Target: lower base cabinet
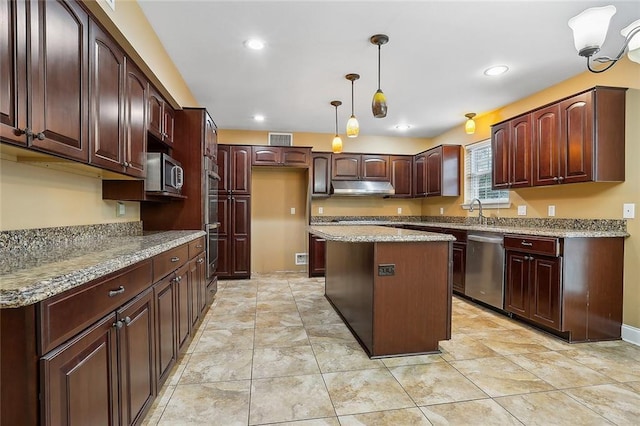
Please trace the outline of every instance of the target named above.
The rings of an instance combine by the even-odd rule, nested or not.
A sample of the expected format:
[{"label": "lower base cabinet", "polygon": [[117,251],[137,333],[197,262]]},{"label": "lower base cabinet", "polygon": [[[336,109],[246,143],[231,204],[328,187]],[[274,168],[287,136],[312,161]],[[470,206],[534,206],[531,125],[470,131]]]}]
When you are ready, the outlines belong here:
[{"label": "lower base cabinet", "polygon": [[156,313],[156,362],[157,366],[156,370],[156,381],[159,388],[165,382],[172,368],[175,364],[177,356],[176,326],[175,289],[172,276],[168,276],[154,285],[154,301]]},{"label": "lower base cabinet", "polygon": [[320,277],[325,276],[325,258],[326,240],[312,234],[309,234],[309,262],[308,273],[309,277]]}]

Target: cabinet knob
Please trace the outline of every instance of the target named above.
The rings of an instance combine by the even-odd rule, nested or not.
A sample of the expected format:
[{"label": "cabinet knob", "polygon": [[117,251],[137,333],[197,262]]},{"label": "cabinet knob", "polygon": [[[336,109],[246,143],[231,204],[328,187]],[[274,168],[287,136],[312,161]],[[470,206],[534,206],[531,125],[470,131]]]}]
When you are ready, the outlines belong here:
[{"label": "cabinet knob", "polygon": [[554,181],[558,181],[559,179],[559,178],[554,176],[553,179]]},{"label": "cabinet knob", "polygon": [[204,260],[205,259],[201,258],[199,259],[198,259],[197,263],[200,264],[204,262]]},{"label": "cabinet knob", "polygon": [[563,176],[559,176],[561,177],[558,177],[558,179],[561,183],[565,178]]},{"label": "cabinet knob", "polygon": [[129,325],[132,321],[130,317],[128,316],[123,319],[125,320],[123,320],[125,325]]},{"label": "cabinet knob", "polygon": [[117,329],[121,329],[123,326],[123,322],[119,320],[115,322],[111,325]]},{"label": "cabinet knob", "polygon": [[43,132],[40,132],[34,135],[37,139],[42,140],[46,139],[45,138],[45,136]]},{"label": "cabinet knob", "polygon": [[169,260],[174,263],[179,261],[181,259],[178,257],[173,257]]}]

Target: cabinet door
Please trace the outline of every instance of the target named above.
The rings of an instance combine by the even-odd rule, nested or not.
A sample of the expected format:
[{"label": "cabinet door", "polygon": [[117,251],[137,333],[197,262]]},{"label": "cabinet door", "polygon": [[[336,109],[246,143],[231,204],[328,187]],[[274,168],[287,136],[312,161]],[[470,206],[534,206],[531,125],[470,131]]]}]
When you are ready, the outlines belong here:
[{"label": "cabinet door", "polygon": [[492,189],[508,189],[510,182],[510,171],[511,157],[509,139],[510,141],[510,122],[505,122],[492,127]]},{"label": "cabinet door", "polygon": [[531,272],[530,295],[530,318],[538,323],[561,331],[560,317],[561,311],[560,303],[561,299],[561,258],[536,256],[531,258],[530,262],[532,267]]},{"label": "cabinet door", "polygon": [[282,151],[282,164],[286,166],[293,167],[308,167],[310,163],[311,150],[308,148],[284,147]]},{"label": "cabinet door", "polygon": [[89,87],[90,99],[89,130],[90,152],[90,163],[108,169],[120,172],[125,171],[124,147],[124,97],[125,55],[118,45],[95,22],[90,21],[90,60],[89,68],[90,72]]},{"label": "cabinet door", "polygon": [[555,184],[560,182],[559,177],[561,177],[560,164],[560,139],[561,135],[560,122],[560,109],[558,103],[532,113],[533,138],[532,142],[533,156],[533,185],[538,186]]},{"label": "cabinet door", "polygon": [[337,180],[356,180],[360,178],[360,170],[361,154],[334,154],[332,157],[332,165],[331,169],[332,173],[332,179]]},{"label": "cabinet door", "polygon": [[309,233],[309,277],[321,276],[325,276],[325,253],[326,243],[325,239],[319,237]]},{"label": "cabinet door", "polygon": [[89,158],[88,143],[88,46],[88,15],[77,3],[58,1],[31,1],[30,6],[29,35],[31,58],[29,74],[31,84],[30,125],[31,131],[37,136],[30,139],[30,146],[65,157],[88,162]]},{"label": "cabinet door", "polygon": [[205,113],[205,138],[204,155],[211,158],[215,161],[217,156],[217,130],[216,126],[214,122],[208,113]]},{"label": "cabinet door", "polygon": [[177,270],[174,285],[176,289],[175,293],[176,301],[176,316],[177,324],[176,328],[177,334],[178,354],[180,352],[190,336],[191,321],[190,320],[190,310],[191,306],[190,297],[192,293],[188,272],[189,268],[187,264]]},{"label": "cabinet door", "polygon": [[510,153],[509,158],[510,165],[509,182],[509,188],[516,188],[531,186],[532,182],[531,175],[531,117],[528,113],[527,115],[517,118],[511,121],[509,148]]},{"label": "cabinet door", "polygon": [[257,166],[264,165],[271,166],[280,165],[282,162],[282,147],[260,146],[252,146],[252,164]]},{"label": "cabinet door", "polygon": [[230,153],[230,169],[229,167],[230,190],[235,194],[250,194],[251,180],[251,147],[247,146],[231,146]]},{"label": "cabinet door", "polygon": [[147,130],[159,140],[163,140],[163,108],[164,102],[161,97],[151,85],[149,85],[148,110]]},{"label": "cabinet door", "polygon": [[173,285],[174,274],[171,274],[154,285],[154,298],[156,318],[156,382],[157,388],[160,388],[167,378],[170,371],[176,361],[177,353],[176,343],[177,343],[175,298],[174,294],[175,288]]},{"label": "cabinet door", "polygon": [[560,103],[561,122],[560,155],[561,183],[570,183],[591,181],[593,169],[593,121],[592,100],[593,92],[592,91],[572,97]]},{"label": "cabinet door", "polygon": [[3,0],[0,4],[0,139],[27,146],[27,138],[24,132],[17,130],[26,128],[26,78],[25,74],[26,64],[26,54],[25,3],[11,0]]},{"label": "cabinet door", "polygon": [[40,361],[42,390],[42,425],[114,425],[119,423],[117,356],[116,332],[114,326],[116,319],[115,313],[104,318],[74,339],[45,355]]},{"label": "cabinet door", "polygon": [[123,425],[131,425],[140,420],[152,403],[156,393],[155,386],[155,367],[154,308],[153,289],[148,289],[117,312],[117,318],[123,325],[118,331],[119,354],[120,364],[120,395],[122,422]]},{"label": "cabinet door", "polygon": [[200,287],[198,272],[198,258],[196,257],[188,262],[188,275],[190,294],[189,293],[190,311],[190,319],[191,329],[193,330],[199,319],[200,309],[199,297]]},{"label": "cabinet door", "polygon": [[424,197],[426,194],[426,152],[415,156],[414,160],[413,181],[413,193],[414,197]]},{"label": "cabinet door", "polygon": [[426,155],[426,196],[434,196],[441,195],[442,189],[442,148],[440,147],[428,151]]},{"label": "cabinet door", "polygon": [[466,244],[453,243],[452,254],[452,259],[453,263],[452,270],[452,276],[453,290],[454,290],[464,295],[465,285],[465,274],[466,252]]},{"label": "cabinet door", "polygon": [[330,193],[331,159],[331,153],[312,153],[312,196],[328,196]]},{"label": "cabinet door", "polygon": [[199,258],[196,260],[197,266],[197,272],[198,302],[198,307],[199,315],[200,319],[203,319],[204,312],[207,306],[207,273],[206,269],[207,267],[205,259],[207,254],[203,253],[197,257]]},{"label": "cabinet door", "polygon": [[169,146],[169,147],[173,147],[174,143],[175,113],[172,107],[163,101],[162,118],[163,142]]},{"label": "cabinet door", "polygon": [[218,145],[217,152],[217,156],[216,160],[218,167],[218,173],[220,177],[220,180],[218,184],[218,193],[227,193],[230,189],[230,146],[226,145]]},{"label": "cabinet door", "polygon": [[216,275],[221,278],[230,277],[232,272],[231,267],[231,237],[228,235],[219,235],[218,240],[218,261],[216,267]]},{"label": "cabinet door", "polygon": [[530,313],[529,278],[529,264],[528,257],[522,253],[507,251],[506,266],[505,299],[505,310],[522,316],[528,318]]},{"label": "cabinet door", "polygon": [[361,171],[360,175],[363,180],[388,181],[390,180],[389,160],[389,156],[377,155],[369,155],[363,154],[361,158]]},{"label": "cabinet door", "polygon": [[250,201],[250,196],[234,196],[232,202],[232,221],[231,225],[232,229],[231,238],[232,262],[232,274],[237,277],[245,276],[249,276],[250,272],[250,222],[251,218]]},{"label": "cabinet door", "polygon": [[146,172],[145,165],[146,161],[147,139],[147,128],[146,124],[147,112],[147,83],[146,79],[139,69],[130,61],[126,63],[125,94],[125,127],[124,144],[126,167],[126,174],[137,177],[146,177]]},{"label": "cabinet door", "polygon": [[391,156],[389,161],[391,173],[391,183],[395,190],[395,195],[392,197],[399,198],[410,198],[412,195],[412,184],[413,164],[413,160],[412,156]]}]

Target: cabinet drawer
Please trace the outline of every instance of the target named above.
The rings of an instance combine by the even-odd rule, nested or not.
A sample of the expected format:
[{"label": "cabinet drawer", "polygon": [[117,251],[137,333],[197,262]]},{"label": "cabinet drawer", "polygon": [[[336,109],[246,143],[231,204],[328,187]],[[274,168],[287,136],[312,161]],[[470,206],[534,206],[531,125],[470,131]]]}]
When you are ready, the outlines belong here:
[{"label": "cabinet drawer", "polygon": [[195,257],[199,254],[203,252],[205,249],[205,238],[204,236],[188,243],[188,249],[189,257],[190,259]]},{"label": "cabinet drawer", "polygon": [[48,299],[40,303],[41,354],[48,352],[64,341],[78,333],[103,316],[123,305],[143,291],[152,284],[152,265],[151,260],[146,260],[118,273],[114,276],[92,282]]},{"label": "cabinet drawer", "polygon": [[561,248],[560,239],[551,237],[538,237],[522,235],[510,235],[504,237],[504,245],[505,249],[528,253],[547,255],[556,257],[561,254]]},{"label": "cabinet drawer", "polygon": [[459,243],[466,244],[467,240],[467,231],[463,230],[446,228],[447,229],[442,229],[440,232],[447,234],[452,235],[456,238],[456,243]]},{"label": "cabinet drawer", "polygon": [[188,244],[184,244],[180,246],[167,251],[158,255],[153,258],[153,283],[158,281],[171,272],[183,265],[188,260],[189,250]]}]

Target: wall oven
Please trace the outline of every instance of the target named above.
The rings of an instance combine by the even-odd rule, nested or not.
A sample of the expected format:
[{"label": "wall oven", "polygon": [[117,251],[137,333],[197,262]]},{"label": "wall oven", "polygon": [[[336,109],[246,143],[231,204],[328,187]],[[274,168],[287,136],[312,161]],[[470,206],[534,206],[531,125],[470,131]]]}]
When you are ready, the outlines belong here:
[{"label": "wall oven", "polygon": [[218,256],[218,236],[220,223],[218,219],[218,188],[220,177],[217,172],[217,165],[213,164],[206,172],[206,184],[205,214],[205,230],[207,233],[207,278],[212,281],[216,271]]}]

